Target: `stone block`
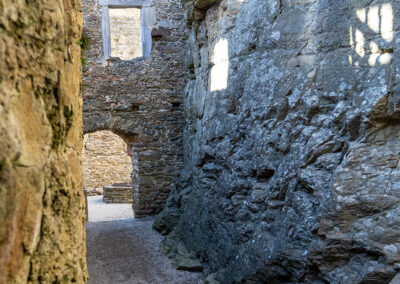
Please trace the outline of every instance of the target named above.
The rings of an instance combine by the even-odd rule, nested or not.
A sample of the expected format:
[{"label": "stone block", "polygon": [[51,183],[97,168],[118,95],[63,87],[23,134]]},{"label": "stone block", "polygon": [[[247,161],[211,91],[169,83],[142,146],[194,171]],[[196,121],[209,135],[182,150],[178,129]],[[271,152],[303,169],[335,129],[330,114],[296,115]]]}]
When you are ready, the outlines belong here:
[{"label": "stone block", "polygon": [[119,184],[114,184],[107,186],[106,185],[103,189],[103,201],[107,203],[130,203],[130,205],[133,201],[132,194],[132,184],[126,183],[121,183]]}]

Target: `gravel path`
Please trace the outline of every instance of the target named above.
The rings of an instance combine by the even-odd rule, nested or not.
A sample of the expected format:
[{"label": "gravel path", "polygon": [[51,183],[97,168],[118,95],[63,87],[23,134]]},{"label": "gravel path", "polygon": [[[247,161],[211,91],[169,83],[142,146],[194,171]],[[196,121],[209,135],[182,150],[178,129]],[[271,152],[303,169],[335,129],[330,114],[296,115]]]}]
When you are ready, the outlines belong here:
[{"label": "gravel path", "polygon": [[[203,283],[204,275],[199,273],[193,273],[175,270],[170,263],[169,259],[158,251],[162,237],[151,228],[154,218],[133,219],[131,205],[127,204],[130,210],[129,215],[124,204],[104,204],[99,197],[88,197],[89,210],[89,222],[86,223],[87,239],[87,259],[90,279],[88,284],[183,284],[187,283],[190,284]],[[108,221],[114,219],[114,221]]]}]

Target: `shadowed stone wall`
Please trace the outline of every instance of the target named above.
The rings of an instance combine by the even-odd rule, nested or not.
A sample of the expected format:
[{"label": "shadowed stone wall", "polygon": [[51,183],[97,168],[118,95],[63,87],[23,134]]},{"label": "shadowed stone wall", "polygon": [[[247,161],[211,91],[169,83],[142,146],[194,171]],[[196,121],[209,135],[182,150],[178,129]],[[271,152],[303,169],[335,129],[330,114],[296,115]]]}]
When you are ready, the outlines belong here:
[{"label": "shadowed stone wall", "polygon": [[87,275],[85,254],[84,205],[80,160],[82,145],[82,101],[80,95],[81,72],[80,47],[77,43],[81,36],[82,27],[81,4],[78,0],[52,1],[47,0],[27,1],[1,0],[0,5],[0,179],[0,283],[86,283]]},{"label": "shadowed stone wall", "polygon": [[97,0],[83,0],[84,34],[89,38],[89,46],[86,54],[88,65],[83,69],[84,132],[88,133],[100,130],[110,130],[124,138],[127,143],[133,146],[134,161],[137,161],[138,171],[133,178],[133,184],[137,185],[134,189],[134,201],[133,208],[137,217],[159,212],[163,207],[167,197],[183,164],[183,143],[182,138],[184,119],[182,100],[183,89],[186,83],[187,73],[184,62],[187,37],[181,2],[177,0],[164,0],[142,1],[149,4],[146,10],[148,22],[145,24],[152,29],[152,41],[151,58],[137,58],[133,60],[122,60],[118,58],[104,59],[102,40],[101,7]]},{"label": "shadowed stone wall", "polygon": [[123,140],[123,139],[109,131],[98,131],[98,132],[87,134],[84,137],[82,160],[83,184],[85,189],[104,188],[102,187],[116,183],[131,183],[132,163],[129,153],[128,146]]},{"label": "shadowed stone wall", "polygon": [[[399,75],[400,41],[400,1],[341,0],[244,0],[198,0],[186,2],[187,17],[191,28],[191,51],[189,57],[193,73],[183,98],[187,115],[185,133],[185,169],[176,188],[154,227],[168,235],[162,248],[172,256],[181,254],[176,263],[188,263],[187,259],[197,257],[203,261],[211,279],[225,283],[308,283],[389,283],[400,269],[400,139],[400,79]],[[187,253],[182,255],[182,244],[186,245]]]}]

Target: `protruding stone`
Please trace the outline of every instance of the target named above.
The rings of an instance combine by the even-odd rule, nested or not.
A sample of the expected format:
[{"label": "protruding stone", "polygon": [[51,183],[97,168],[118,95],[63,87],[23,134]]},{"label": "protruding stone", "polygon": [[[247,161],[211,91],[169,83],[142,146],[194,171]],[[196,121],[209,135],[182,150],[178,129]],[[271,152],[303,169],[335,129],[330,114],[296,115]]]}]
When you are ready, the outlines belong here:
[{"label": "protruding stone", "polygon": [[185,257],[181,257],[177,262],[175,265],[176,269],[181,270],[189,271],[194,272],[199,272],[203,271],[203,267],[199,260],[195,259],[197,258]]},{"label": "protruding stone", "polygon": [[205,282],[205,284],[220,284],[221,282],[217,280],[216,279],[217,274],[215,273],[211,273],[213,274],[209,274],[206,279]]}]

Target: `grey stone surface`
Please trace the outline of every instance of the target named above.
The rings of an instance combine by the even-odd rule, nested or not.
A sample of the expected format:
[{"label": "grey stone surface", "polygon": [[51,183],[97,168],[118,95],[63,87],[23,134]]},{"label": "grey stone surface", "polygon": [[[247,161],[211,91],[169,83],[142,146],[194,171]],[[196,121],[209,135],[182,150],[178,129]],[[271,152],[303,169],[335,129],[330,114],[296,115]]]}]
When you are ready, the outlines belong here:
[{"label": "grey stone surface", "polygon": [[400,259],[400,219],[399,140],[400,130],[399,121],[400,77],[399,72],[400,38],[399,1],[340,0],[280,0],[211,1],[186,1],[186,20],[191,30],[190,40],[191,46],[186,61],[192,75],[186,87],[184,103],[187,116],[184,134],[185,166],[178,183],[170,195],[166,207],[153,226],[167,236],[164,245],[174,248],[167,253],[178,258],[180,245],[203,262],[211,280],[227,283],[388,283],[396,276]]},{"label": "grey stone surface", "polygon": [[161,236],[150,227],[154,218],[145,218],[143,219],[129,219],[110,222],[92,222],[86,223],[87,237],[87,256],[89,275],[89,284],[109,284],[113,283],[124,284],[197,284],[203,283],[204,275],[200,273],[192,273],[184,271],[178,271],[173,268],[168,258],[156,249],[159,245],[161,241]]}]

